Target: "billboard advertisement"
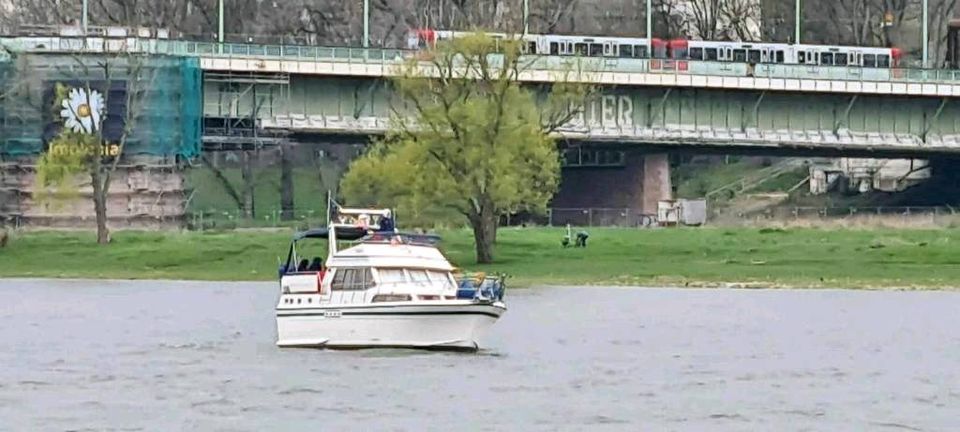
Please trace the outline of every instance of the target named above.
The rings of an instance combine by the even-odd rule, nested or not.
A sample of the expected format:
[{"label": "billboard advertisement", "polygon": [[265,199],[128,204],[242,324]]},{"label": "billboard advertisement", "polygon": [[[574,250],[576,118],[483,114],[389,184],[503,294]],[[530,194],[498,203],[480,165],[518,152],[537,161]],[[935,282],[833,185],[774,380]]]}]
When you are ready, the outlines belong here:
[{"label": "billboard advertisement", "polygon": [[44,151],[66,151],[70,149],[49,149],[50,143],[65,131],[94,135],[100,138],[104,146],[104,156],[114,156],[119,153],[119,145],[124,131],[127,114],[127,81],[117,81],[93,80],[89,81],[73,80],[58,80],[44,82],[44,106],[49,107],[45,112],[43,147]]}]

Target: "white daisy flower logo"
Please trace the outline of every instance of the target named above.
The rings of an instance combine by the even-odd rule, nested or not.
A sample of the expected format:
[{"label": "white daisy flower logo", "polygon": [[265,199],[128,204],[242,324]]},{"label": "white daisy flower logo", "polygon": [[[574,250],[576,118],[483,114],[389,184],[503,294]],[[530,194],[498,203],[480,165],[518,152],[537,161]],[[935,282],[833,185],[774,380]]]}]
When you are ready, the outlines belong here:
[{"label": "white daisy flower logo", "polygon": [[70,90],[67,98],[62,101],[60,115],[65,121],[65,126],[75,132],[92,133],[100,128],[100,123],[102,118],[104,105],[103,97],[97,90],[90,90],[89,95],[85,89],[79,88],[74,88]]}]

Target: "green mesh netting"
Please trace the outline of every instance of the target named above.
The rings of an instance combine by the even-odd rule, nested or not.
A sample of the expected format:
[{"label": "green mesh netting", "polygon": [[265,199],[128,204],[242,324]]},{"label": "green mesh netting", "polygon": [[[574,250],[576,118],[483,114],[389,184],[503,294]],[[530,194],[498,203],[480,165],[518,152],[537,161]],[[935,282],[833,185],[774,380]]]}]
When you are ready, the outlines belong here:
[{"label": "green mesh netting", "polygon": [[[75,57],[67,55],[33,55],[27,54],[8,61],[0,61],[0,94],[5,96],[0,102],[0,156],[20,156],[37,154],[43,151],[45,143],[63,127],[64,121],[57,108],[53,107],[53,89],[58,83],[69,88],[89,87],[107,96],[103,131],[108,140],[118,139],[128,121],[133,123],[126,141],[126,154],[195,157],[201,151],[201,73],[198,59],[168,56],[157,56],[132,64],[130,59],[93,56]],[[103,61],[109,64],[109,74],[101,65]]]}]

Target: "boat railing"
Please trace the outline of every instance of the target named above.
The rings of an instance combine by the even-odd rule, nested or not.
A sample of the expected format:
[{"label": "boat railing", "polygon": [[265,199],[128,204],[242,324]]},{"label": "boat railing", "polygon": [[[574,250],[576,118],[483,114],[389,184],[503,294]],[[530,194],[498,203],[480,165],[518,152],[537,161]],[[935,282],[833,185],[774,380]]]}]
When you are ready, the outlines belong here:
[{"label": "boat railing", "polygon": [[460,276],[457,280],[458,284],[457,298],[473,298],[489,300],[502,300],[506,288],[505,281],[508,276],[504,274],[488,275],[484,274],[468,274]]},{"label": "boat railing", "polygon": [[423,234],[383,231],[373,231],[361,240],[361,242],[374,244],[378,243],[383,244],[396,244],[411,245],[434,246],[442,239],[439,236],[427,234]]}]

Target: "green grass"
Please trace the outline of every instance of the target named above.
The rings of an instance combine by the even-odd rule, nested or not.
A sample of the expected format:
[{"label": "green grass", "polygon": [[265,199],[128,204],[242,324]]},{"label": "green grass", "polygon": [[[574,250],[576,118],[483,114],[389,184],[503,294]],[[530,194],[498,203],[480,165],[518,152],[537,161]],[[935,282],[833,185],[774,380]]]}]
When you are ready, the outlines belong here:
[{"label": "green grass", "polygon": [[[960,229],[929,230],[721,229],[717,228],[645,230],[591,229],[588,249],[560,248],[561,228],[501,229],[495,264],[483,266],[473,264],[473,247],[469,230],[442,231],[444,249],[451,261],[470,270],[503,271],[513,275],[511,286],[563,284],[710,286],[715,283],[750,283],[761,286],[873,288],[878,287],[935,288],[957,286],[960,275]],[[277,257],[286,254],[290,232],[236,232],[220,233],[170,233],[116,232],[112,245],[96,246],[92,233],[34,232],[17,234],[6,248],[0,249],[0,277],[41,277],[230,280],[276,280]]]}]

